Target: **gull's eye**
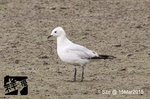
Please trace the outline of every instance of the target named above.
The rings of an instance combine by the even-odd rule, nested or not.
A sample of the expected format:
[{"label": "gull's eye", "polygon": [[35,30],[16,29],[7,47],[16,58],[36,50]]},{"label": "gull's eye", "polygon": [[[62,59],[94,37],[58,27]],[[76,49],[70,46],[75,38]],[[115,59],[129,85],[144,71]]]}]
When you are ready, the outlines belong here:
[{"label": "gull's eye", "polygon": [[54,31],[54,33],[57,33],[57,31]]}]

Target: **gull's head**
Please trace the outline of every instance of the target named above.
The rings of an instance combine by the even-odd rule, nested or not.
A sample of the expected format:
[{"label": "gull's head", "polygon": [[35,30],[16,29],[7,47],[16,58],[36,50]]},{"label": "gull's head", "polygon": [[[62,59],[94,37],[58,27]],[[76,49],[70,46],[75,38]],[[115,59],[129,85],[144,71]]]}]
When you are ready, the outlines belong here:
[{"label": "gull's head", "polygon": [[60,37],[61,36],[65,36],[66,34],[63,28],[61,27],[56,27],[56,28],[52,30],[51,35],[47,37],[49,38],[53,36]]}]

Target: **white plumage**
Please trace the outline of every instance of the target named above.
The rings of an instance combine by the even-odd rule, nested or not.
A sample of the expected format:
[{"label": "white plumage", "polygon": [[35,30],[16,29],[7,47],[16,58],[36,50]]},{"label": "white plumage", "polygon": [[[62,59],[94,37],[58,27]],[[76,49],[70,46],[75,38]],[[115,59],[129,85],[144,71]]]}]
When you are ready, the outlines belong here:
[{"label": "white plumage", "polygon": [[58,27],[56,28],[53,30],[52,30],[51,34],[48,38],[52,36],[56,36],[57,38],[57,53],[61,60],[68,63],[73,64],[75,66],[74,81],[76,81],[76,74],[77,68],[76,70],[76,65],[78,65],[82,66],[82,77],[81,81],[83,81],[84,69],[84,65],[89,62],[89,60],[93,58],[93,56],[95,60],[95,58],[98,59],[103,59],[107,58],[106,59],[110,57],[106,55],[104,55],[101,57],[95,52],[86,48],[86,47],[76,44],[70,41],[66,36],[66,34],[62,27]]}]

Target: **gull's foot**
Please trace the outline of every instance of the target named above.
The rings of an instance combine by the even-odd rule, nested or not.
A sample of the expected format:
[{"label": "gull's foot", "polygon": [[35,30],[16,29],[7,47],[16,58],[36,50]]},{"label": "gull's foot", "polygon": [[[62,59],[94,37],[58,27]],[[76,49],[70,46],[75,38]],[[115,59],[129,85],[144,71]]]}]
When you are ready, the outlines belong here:
[{"label": "gull's foot", "polygon": [[79,82],[83,82],[84,77],[82,75],[81,81]]},{"label": "gull's foot", "polygon": [[83,82],[83,78],[82,80],[79,82]]},{"label": "gull's foot", "polygon": [[73,82],[76,82],[76,79],[74,79]]}]

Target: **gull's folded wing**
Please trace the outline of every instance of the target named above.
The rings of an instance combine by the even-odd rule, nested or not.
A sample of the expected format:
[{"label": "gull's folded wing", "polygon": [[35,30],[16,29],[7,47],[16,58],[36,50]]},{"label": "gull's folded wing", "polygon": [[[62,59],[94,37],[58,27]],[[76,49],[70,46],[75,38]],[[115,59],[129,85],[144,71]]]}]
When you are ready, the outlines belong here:
[{"label": "gull's folded wing", "polygon": [[65,50],[69,53],[75,54],[79,57],[83,59],[88,59],[94,57],[98,57],[98,54],[97,53],[90,50],[85,47],[84,47],[80,45],[74,44],[72,44],[66,48],[68,50]]}]

